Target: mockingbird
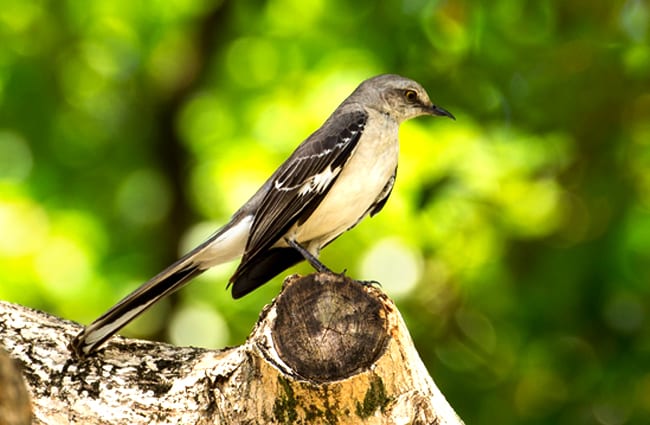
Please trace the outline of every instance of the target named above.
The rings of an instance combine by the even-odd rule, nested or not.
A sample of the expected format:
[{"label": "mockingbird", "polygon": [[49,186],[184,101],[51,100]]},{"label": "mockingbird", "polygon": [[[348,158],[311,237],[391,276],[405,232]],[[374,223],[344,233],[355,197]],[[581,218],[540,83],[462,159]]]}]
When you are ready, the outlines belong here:
[{"label": "mockingbird", "polygon": [[380,75],[365,81],[341,104],[319,129],[306,139],[249,200],[232,216],[231,220],[201,244],[120,301],[76,336],[70,346],[80,356],[89,355],[112,335],[160,299],[179,288],[196,276],[213,266],[241,257],[241,262],[229,282],[234,299],[244,296],[294,264],[306,259],[317,271],[330,271],[317,259],[321,249],[368,215],[373,216],[382,209],[392,191],[397,169],[399,144],[398,131],[401,122],[422,115],[454,116],[443,108],[433,105],[423,87],[415,81],[396,75]]}]

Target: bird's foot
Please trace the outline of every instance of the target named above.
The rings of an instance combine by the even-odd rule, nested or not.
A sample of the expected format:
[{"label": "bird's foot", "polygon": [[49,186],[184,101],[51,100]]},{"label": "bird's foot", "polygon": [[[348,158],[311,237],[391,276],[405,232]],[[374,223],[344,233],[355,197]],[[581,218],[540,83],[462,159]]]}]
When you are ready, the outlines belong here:
[{"label": "bird's foot", "polygon": [[381,288],[382,286],[380,282],[375,280],[355,280],[359,283],[364,286],[376,286]]}]

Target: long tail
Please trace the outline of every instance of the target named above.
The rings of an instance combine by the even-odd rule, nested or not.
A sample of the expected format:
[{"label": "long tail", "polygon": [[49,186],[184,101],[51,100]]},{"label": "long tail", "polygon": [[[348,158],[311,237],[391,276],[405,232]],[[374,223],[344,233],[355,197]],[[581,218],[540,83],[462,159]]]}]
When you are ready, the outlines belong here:
[{"label": "long tail", "polygon": [[196,265],[188,263],[182,259],[170,266],[120,301],[105,313],[83,329],[72,341],[71,347],[78,356],[84,357],[94,351],[115,333],[158,301],[165,296],[178,289],[190,280],[204,271]]},{"label": "long tail", "polygon": [[214,265],[220,264],[233,259],[242,254],[250,227],[251,218],[245,217],[235,223],[231,222],[203,243],[145,283],[120,301],[92,323],[86,327],[71,341],[70,348],[80,357],[85,357],[94,351],[119,330],[165,296],[177,290],[192,279]]}]

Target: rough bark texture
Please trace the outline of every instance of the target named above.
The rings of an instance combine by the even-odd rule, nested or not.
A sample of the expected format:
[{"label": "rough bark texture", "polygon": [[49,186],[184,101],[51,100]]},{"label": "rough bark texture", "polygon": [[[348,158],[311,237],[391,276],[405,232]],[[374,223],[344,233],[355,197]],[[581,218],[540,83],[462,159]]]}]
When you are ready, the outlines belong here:
[{"label": "rough bark texture", "polygon": [[[288,277],[281,295],[261,313],[258,323],[244,345],[222,350],[183,348],[115,337],[95,356],[82,360],[72,358],[67,348],[68,341],[80,330],[79,325],[19,306],[0,302],[0,345],[20,364],[32,399],[33,424],[176,424],[462,424],[435,385],[416,352],[403,321],[393,303],[376,287],[362,285],[339,275],[317,274],[304,277]],[[0,380],[0,388],[8,384]]]}]

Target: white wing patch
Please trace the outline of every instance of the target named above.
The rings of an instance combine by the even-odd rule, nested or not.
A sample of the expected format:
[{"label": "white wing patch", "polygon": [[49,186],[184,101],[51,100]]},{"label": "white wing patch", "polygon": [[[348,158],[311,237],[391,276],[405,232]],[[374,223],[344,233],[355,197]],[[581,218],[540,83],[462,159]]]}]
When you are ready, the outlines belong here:
[{"label": "white wing patch", "polygon": [[[289,181],[289,176],[286,176],[287,172],[284,173],[285,177],[284,181],[279,178],[274,182],[274,189],[280,191],[291,191],[299,189],[298,195],[303,196],[314,191],[318,192],[322,192],[333,180],[337,176],[341,170],[340,166],[332,170],[331,165],[326,169],[318,174],[308,177],[303,181],[293,185],[286,185],[288,179]],[[349,136],[344,137],[332,147],[310,155],[301,156],[294,159],[292,165],[293,169],[297,168],[303,161],[316,161],[325,156],[330,155],[333,151],[338,150],[343,148],[354,139],[359,132],[363,129],[364,124],[360,124],[357,129],[349,129]]]},{"label": "white wing patch", "polygon": [[331,166],[324,170],[324,171],[309,178],[301,187],[298,193],[299,196],[303,196],[312,192],[321,192],[334,180],[341,170],[341,167],[337,167],[336,169],[332,170]]},{"label": "white wing patch", "polygon": [[299,185],[289,186],[285,186],[285,182],[284,181],[276,180],[274,183],[274,188],[279,191],[291,191],[296,189]]},{"label": "white wing patch", "polygon": [[[333,148],[325,149],[321,152],[296,158],[296,164],[306,160],[310,160],[317,159],[330,154],[333,151],[341,148],[351,141],[353,137],[344,137],[342,141],[335,144]],[[357,131],[350,131],[353,136],[359,132]]]}]

